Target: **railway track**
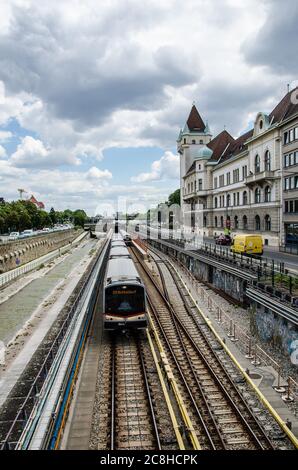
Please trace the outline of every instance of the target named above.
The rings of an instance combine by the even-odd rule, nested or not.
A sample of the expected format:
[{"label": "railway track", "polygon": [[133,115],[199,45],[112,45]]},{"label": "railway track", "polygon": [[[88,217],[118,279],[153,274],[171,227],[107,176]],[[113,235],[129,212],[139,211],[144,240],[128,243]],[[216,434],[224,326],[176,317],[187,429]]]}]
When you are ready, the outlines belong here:
[{"label": "railway track", "polygon": [[116,450],[133,449],[140,450],[161,449],[161,445],[154,407],[146,369],[142,339],[135,336],[129,338],[122,336],[118,336],[112,339],[111,370],[111,450]]},{"label": "railway track", "polygon": [[[115,334],[106,335],[104,370],[105,378],[101,391],[101,408],[105,410],[104,417],[97,428],[99,429],[98,438],[98,449],[123,450],[170,450],[179,448],[167,409],[149,344],[144,333],[139,333],[131,335]],[[101,410],[97,409],[97,413]]]},{"label": "railway track", "polygon": [[[284,448],[284,436],[277,424],[271,420],[243,379],[205,323],[194,314],[196,307],[190,298],[188,293],[169,263],[164,261],[154,254],[155,259],[159,274],[160,283],[144,263],[134,249],[133,254],[139,267],[142,278],[147,290],[149,306],[153,324],[157,330],[184,399],[185,404],[202,448],[215,450],[220,449],[232,450],[237,449],[263,449]],[[269,422],[266,433],[260,423],[268,419]]]}]

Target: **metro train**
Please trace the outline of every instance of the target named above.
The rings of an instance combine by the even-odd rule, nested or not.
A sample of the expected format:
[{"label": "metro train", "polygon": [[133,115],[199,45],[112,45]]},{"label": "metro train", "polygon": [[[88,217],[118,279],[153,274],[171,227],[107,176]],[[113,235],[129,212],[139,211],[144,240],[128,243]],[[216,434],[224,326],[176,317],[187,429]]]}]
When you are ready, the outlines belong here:
[{"label": "metro train", "polygon": [[120,234],[122,237],[127,246],[131,245],[131,243],[132,239],[130,234],[124,230],[120,230]]},{"label": "metro train", "polygon": [[146,328],[147,324],[146,305],[146,294],[144,285],[142,283],[125,243],[117,237],[111,241],[111,247],[104,283],[104,308],[103,319],[104,329],[112,331],[116,330],[141,329]]}]

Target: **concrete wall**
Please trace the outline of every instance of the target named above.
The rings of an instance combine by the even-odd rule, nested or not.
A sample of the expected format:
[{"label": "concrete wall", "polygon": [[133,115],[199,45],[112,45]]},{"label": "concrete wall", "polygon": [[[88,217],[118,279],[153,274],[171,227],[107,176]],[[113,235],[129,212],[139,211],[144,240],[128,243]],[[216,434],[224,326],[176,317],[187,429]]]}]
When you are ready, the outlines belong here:
[{"label": "concrete wall", "polygon": [[255,304],[255,309],[256,309],[254,318],[255,328],[257,334],[262,342],[268,343],[288,356],[293,352],[293,341],[298,340],[298,328],[290,322],[285,320],[280,316],[265,308],[261,305]]},{"label": "concrete wall", "polygon": [[57,232],[47,234],[8,243],[0,246],[0,274],[8,271],[24,264],[50,252],[63,246],[73,241],[82,231],[68,230],[67,231]]}]

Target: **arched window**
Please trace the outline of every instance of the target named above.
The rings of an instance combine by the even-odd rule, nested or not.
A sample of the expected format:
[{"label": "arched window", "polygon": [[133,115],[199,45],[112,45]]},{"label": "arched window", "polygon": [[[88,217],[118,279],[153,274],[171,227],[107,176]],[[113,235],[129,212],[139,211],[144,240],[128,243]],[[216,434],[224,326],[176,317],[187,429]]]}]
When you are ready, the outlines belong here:
[{"label": "arched window", "polygon": [[266,215],[265,218],[265,230],[267,231],[271,231],[271,217],[268,215]]},{"label": "arched window", "polygon": [[248,227],[248,220],[246,215],[244,215],[243,218],[243,229],[247,229]]},{"label": "arched window", "polygon": [[260,203],[261,201],[261,192],[260,188],[256,188],[255,193],[255,203]]},{"label": "arched window", "polygon": [[265,157],[264,161],[265,165],[265,171],[271,171],[271,156],[269,151],[268,149],[265,153]]},{"label": "arched window", "polygon": [[265,189],[265,202],[270,202],[271,200],[271,188],[270,186],[266,186]]},{"label": "arched window", "polygon": [[222,215],[220,219],[220,225],[222,229],[224,225],[224,219]]},{"label": "arched window", "polygon": [[227,196],[227,201],[226,204],[228,208],[230,206],[231,198],[229,194]]},{"label": "arched window", "polygon": [[203,221],[203,226],[206,227],[207,225],[207,218],[208,217],[204,216]]},{"label": "arched window", "polygon": [[238,220],[238,216],[234,216],[234,228],[237,229],[238,229],[239,224]]},{"label": "arched window", "polygon": [[260,168],[260,158],[258,154],[255,157],[255,173],[259,173],[261,171]]},{"label": "arched window", "polygon": [[192,144],[196,144],[196,142],[193,138],[192,143]]},{"label": "arched window", "polygon": [[217,216],[215,216],[215,227],[217,227],[217,223],[218,221]]},{"label": "arched window", "polygon": [[219,206],[217,205],[218,203],[217,197],[215,197],[214,202],[214,207],[216,208]]},{"label": "arched window", "polygon": [[248,198],[247,191],[244,191],[243,194],[243,205],[247,205],[248,201]]},{"label": "arched window", "polygon": [[258,215],[256,215],[255,218],[255,230],[259,231],[261,228],[260,220],[260,216]]}]

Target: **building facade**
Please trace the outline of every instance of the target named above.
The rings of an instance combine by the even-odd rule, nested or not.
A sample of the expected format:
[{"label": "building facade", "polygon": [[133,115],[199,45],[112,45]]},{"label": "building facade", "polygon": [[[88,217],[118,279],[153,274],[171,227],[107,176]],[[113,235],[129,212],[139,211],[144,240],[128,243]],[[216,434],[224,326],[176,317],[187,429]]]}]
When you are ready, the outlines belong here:
[{"label": "building facade", "polygon": [[[208,237],[212,237],[230,230],[232,234],[239,233],[261,233],[266,245],[276,246],[290,243],[297,244],[298,240],[298,116],[298,102],[294,103],[296,89],[286,95],[270,114],[258,113],[255,120],[253,129],[235,139],[225,130],[213,138],[208,125],[204,123],[195,105],[193,105],[187,122],[179,134],[177,146],[180,157],[180,172],[181,202],[191,213],[191,230],[195,233]],[[201,223],[197,224],[196,211],[199,204],[202,211]]]}]

